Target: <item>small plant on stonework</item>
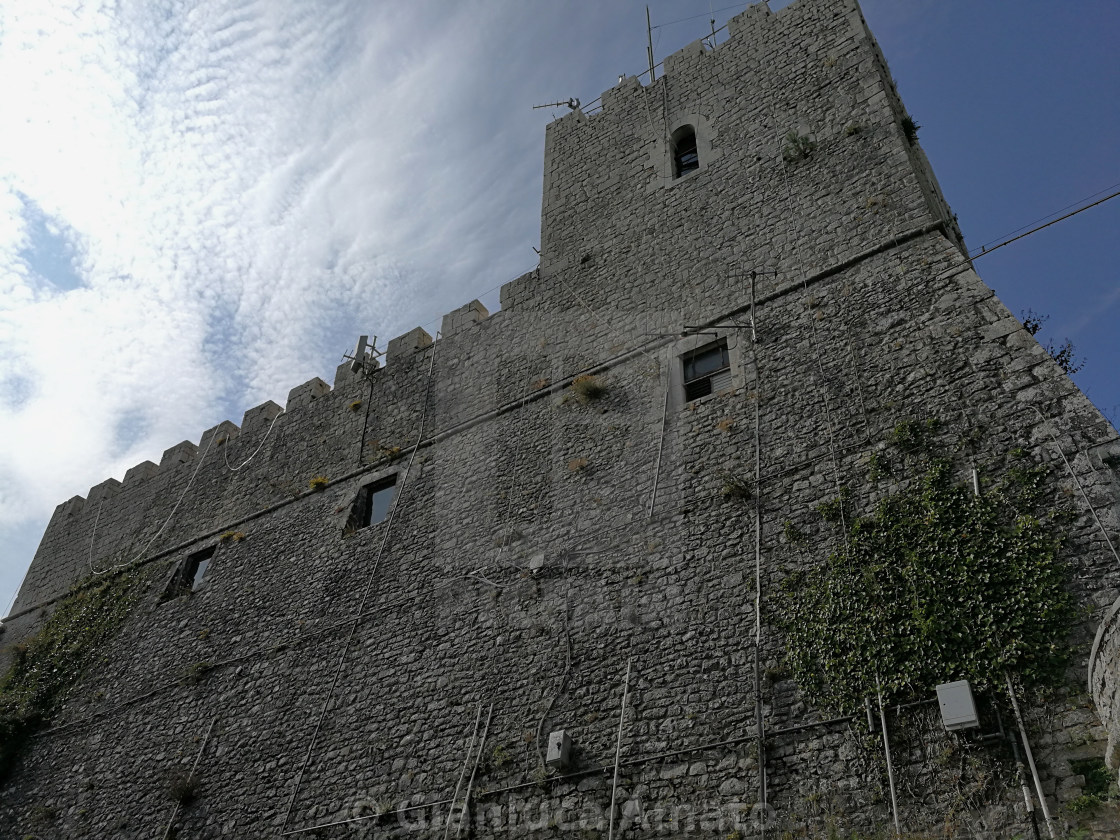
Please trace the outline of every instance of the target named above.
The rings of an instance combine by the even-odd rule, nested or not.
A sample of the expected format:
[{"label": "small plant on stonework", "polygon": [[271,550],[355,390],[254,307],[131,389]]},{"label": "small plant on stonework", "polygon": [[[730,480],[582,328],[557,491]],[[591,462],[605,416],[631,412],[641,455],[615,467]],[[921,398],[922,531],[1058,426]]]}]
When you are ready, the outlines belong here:
[{"label": "small plant on stonework", "polygon": [[744,501],[752,498],[752,490],[749,482],[729,471],[720,471],[721,486],[720,494],[723,498],[727,499]]},{"label": "small plant on stonework", "polygon": [[1117,780],[1116,773],[1109,769],[1101,757],[1070,761],[1070,766],[1073,773],[1084,777],[1083,794],[1067,804],[1067,808],[1074,813],[1091,811],[1101,804],[1116,798],[1118,792],[1116,784]]},{"label": "small plant on stonework", "polygon": [[203,661],[193,663],[185,668],[182,676],[180,680],[181,684],[198,684],[213,667],[209,662]]},{"label": "small plant on stonework", "polygon": [[357,412],[361,408],[363,404],[360,399],[356,399],[349,403],[349,410],[353,412]]},{"label": "small plant on stonework", "polygon": [[570,386],[571,390],[581,401],[586,402],[597,400],[606,395],[608,389],[602,379],[596,376],[585,374],[574,378]]},{"label": "small plant on stonework", "polygon": [[567,467],[570,473],[574,475],[580,474],[586,471],[589,467],[589,462],[587,458],[583,457],[579,457],[569,460]]},{"label": "small plant on stonework", "polygon": [[501,770],[513,762],[513,757],[505,745],[497,745],[491,749],[489,753],[485,756],[484,762],[486,770],[496,771]]},{"label": "small plant on stonework", "polygon": [[845,136],[849,137],[857,135],[862,132],[862,127],[856,123],[852,123],[848,125],[844,129]]},{"label": "small plant on stonework", "polygon": [[325,489],[329,485],[329,480],[326,476],[320,475],[316,475],[309,480],[308,485],[311,490],[315,492],[319,492]]},{"label": "small plant on stonework", "polygon": [[848,497],[849,493],[846,487],[842,487],[839,495],[816,506],[816,511],[824,521],[831,523],[838,523],[842,521],[844,512],[844,505]]},{"label": "small plant on stonework", "polygon": [[735,424],[735,420],[730,417],[721,419],[716,425],[716,427],[720,432],[729,433]]},{"label": "small plant on stonework", "polygon": [[921,127],[914,119],[911,115],[907,114],[901,119],[901,126],[908,143],[912,145],[917,142],[918,136],[918,132]]},{"label": "small plant on stonework", "polygon": [[891,475],[891,465],[890,460],[885,454],[874,452],[869,456],[868,463],[868,480],[874,482]]},{"label": "small plant on stonework", "polygon": [[245,533],[231,530],[222,533],[219,537],[219,542],[223,544],[230,543],[230,542],[237,543],[243,541],[246,537]]},{"label": "small plant on stonework", "polygon": [[375,823],[379,825],[385,825],[392,821],[395,814],[395,809],[393,803],[388,800],[383,800],[378,802],[376,807],[377,811],[375,818]]},{"label": "small plant on stonework", "polygon": [[805,534],[797,528],[795,524],[790,520],[786,520],[783,524],[783,534],[787,543],[794,545],[800,545],[807,542],[807,538]]},{"label": "small plant on stonework", "polygon": [[182,806],[187,806],[197,799],[200,787],[198,780],[183,768],[177,768],[168,775],[166,787],[166,794],[168,798]]},{"label": "small plant on stonework", "polygon": [[57,818],[57,813],[56,809],[50,806],[40,804],[33,807],[30,813],[30,821],[35,825],[44,827],[53,823]]},{"label": "small plant on stonework", "polygon": [[402,457],[402,451],[399,446],[393,447],[387,447],[379,444],[377,450],[379,457],[391,463],[392,463],[398,460]]},{"label": "small plant on stonework", "polygon": [[809,157],[816,148],[816,143],[810,136],[798,134],[796,130],[791,130],[785,137],[782,147],[782,158],[787,163],[792,163]]}]

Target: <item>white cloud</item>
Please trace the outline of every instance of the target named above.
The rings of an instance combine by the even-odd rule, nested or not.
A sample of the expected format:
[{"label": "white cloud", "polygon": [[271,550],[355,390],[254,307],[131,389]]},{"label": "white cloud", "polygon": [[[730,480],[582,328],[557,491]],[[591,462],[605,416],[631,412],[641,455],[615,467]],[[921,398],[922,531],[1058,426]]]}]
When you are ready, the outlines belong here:
[{"label": "white cloud", "polygon": [[[211,2],[107,5],[75,1],[19,4],[6,10],[0,47],[0,111],[7,116],[0,157],[0,439],[24,443],[0,451],[0,528],[43,522],[55,504],[187,437],[268,398],[282,401],[288,389],[314,374],[326,376],[358,331],[390,336],[409,328],[431,298],[445,298],[444,311],[530,267],[536,225],[511,208],[511,191],[531,214],[537,209],[540,119],[516,162],[499,157],[486,127],[508,104],[495,97],[484,58],[500,38],[497,28],[524,14],[513,6],[340,3]],[[22,255],[32,242],[28,201],[77,242],[80,288],[61,293],[37,279]],[[491,256],[512,227],[525,242],[516,256]]]}]

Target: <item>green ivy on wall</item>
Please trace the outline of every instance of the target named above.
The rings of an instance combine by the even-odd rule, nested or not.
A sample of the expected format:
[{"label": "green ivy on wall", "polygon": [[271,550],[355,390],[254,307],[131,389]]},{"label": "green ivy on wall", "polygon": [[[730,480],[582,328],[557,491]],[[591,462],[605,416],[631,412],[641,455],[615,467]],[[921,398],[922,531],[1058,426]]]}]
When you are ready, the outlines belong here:
[{"label": "green ivy on wall", "polygon": [[45,725],[61,706],[100,646],[113,637],[143,590],[143,579],[138,571],[129,571],[100,580],[77,585],[60,601],[40,632],[29,640],[13,647],[15,661],[0,681],[0,781],[7,777],[28,740]]},{"label": "green ivy on wall", "polygon": [[1060,515],[1038,512],[1046,468],[1012,468],[1001,486],[979,497],[969,488],[954,484],[949,460],[923,457],[920,481],[880,502],[871,515],[851,522],[843,545],[815,570],[790,574],[783,582],[780,603],[789,662],[801,688],[817,704],[844,712],[856,711],[881,683],[885,699],[901,700],[932,689],[938,683],[965,678],[981,691],[998,683],[1007,669],[1028,685],[1060,680],[1067,658],[1066,637],[1074,612],[1064,567],[1058,558]]}]

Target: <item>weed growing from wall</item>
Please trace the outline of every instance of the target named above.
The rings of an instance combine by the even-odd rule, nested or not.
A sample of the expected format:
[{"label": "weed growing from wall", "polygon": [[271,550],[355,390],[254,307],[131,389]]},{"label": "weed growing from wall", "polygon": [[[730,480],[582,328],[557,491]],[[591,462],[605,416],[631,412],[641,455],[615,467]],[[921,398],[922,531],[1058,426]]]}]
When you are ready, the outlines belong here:
[{"label": "weed growing from wall", "polygon": [[605,396],[608,390],[606,383],[599,377],[591,375],[582,375],[575,377],[569,386],[572,392],[584,403],[600,399]]},{"label": "weed growing from wall", "polygon": [[[1064,641],[1075,612],[1059,557],[1058,515],[1040,513],[1045,467],[1013,468],[999,487],[978,498],[969,487],[955,485],[950,461],[923,456],[919,481],[880,502],[870,515],[851,521],[844,544],[815,570],[791,574],[782,584],[781,608],[790,664],[802,689],[816,704],[847,712],[859,710],[865,697],[875,696],[877,675],[887,698],[899,700],[931,691],[936,684],[965,677],[980,691],[999,684],[1006,669],[1028,684],[1053,683],[1062,677],[1068,654]],[[892,442],[901,447],[919,447],[922,435],[916,426],[899,429]]]},{"label": "weed growing from wall", "polygon": [[131,570],[99,581],[78,584],[60,601],[38,634],[15,648],[15,662],[0,681],[0,779],[6,778],[29,739],[49,722],[92,661],[97,650],[114,636],[144,589],[144,577],[140,571]]}]

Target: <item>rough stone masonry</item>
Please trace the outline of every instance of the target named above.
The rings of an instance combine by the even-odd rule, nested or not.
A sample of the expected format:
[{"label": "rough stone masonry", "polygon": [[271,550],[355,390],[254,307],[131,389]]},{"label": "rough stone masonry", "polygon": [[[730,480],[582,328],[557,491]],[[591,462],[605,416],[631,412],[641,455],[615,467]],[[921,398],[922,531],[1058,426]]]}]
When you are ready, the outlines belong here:
[{"label": "rough stone masonry", "polygon": [[[28,744],[0,795],[0,836],[12,838],[598,836],[869,837],[898,821],[904,836],[1029,837],[1044,804],[1056,833],[1080,824],[1106,838],[1109,810],[1071,809],[1089,787],[1083,768],[1120,742],[1117,522],[1120,443],[1114,430],[976,275],[876,43],[853,0],[800,0],[776,14],[757,4],[731,20],[719,46],[696,42],[670,57],[654,84],[624,78],[592,113],[576,110],[547,127],[539,268],[503,286],[499,313],[472,302],[446,316],[435,340],[419,328],[389,342],[385,364],[341,365],[332,386],[319,379],[224,424],[58,506],[0,638],[11,663],[76,583],[130,572],[143,578],[141,598]],[[1075,512],[1062,550],[1079,610],[1066,688],[1021,700],[1043,800],[1026,770],[1023,788],[1007,735],[983,741],[944,731],[932,697],[886,711],[897,805],[893,808],[877,716],[836,717],[809,704],[787,671],[774,596],[791,570],[819,566],[844,538],[816,509],[845,492],[850,511],[867,512],[894,485],[867,481],[869,461],[900,422],[933,420],[952,455],[959,482],[998,479],[1012,449],[1048,467],[1044,496]],[[573,741],[566,766],[545,764],[548,734],[563,730]]]}]

